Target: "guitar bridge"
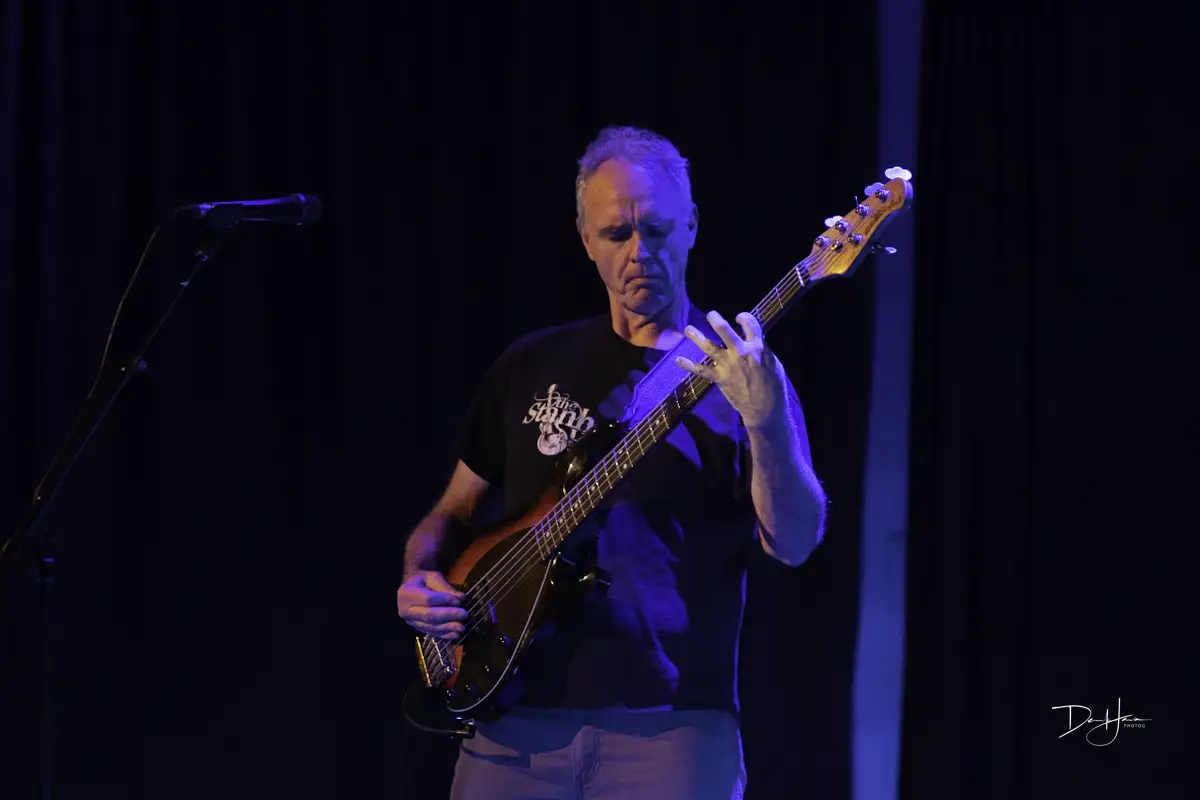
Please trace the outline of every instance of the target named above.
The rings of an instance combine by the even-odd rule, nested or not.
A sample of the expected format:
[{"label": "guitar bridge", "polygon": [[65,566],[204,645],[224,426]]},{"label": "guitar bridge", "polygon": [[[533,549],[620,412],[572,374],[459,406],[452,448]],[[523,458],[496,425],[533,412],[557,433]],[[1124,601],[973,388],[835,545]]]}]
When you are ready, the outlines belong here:
[{"label": "guitar bridge", "polygon": [[422,680],[427,688],[432,688],[433,684],[430,676],[428,664],[427,664],[421,642],[422,637],[416,637],[414,640],[417,656],[418,665]]},{"label": "guitar bridge", "polygon": [[426,635],[417,637],[414,641],[417,653],[418,664],[421,677],[427,688],[431,688],[442,683],[457,671],[453,651],[453,644],[437,638]]}]

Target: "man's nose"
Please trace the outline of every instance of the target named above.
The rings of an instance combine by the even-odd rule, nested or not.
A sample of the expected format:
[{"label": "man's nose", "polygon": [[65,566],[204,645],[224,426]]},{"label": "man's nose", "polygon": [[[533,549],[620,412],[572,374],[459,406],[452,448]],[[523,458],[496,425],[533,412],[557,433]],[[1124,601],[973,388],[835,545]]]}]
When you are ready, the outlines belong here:
[{"label": "man's nose", "polygon": [[639,230],[635,228],[631,237],[632,254],[635,260],[639,262],[646,261],[649,257],[649,252],[645,245],[645,240]]}]

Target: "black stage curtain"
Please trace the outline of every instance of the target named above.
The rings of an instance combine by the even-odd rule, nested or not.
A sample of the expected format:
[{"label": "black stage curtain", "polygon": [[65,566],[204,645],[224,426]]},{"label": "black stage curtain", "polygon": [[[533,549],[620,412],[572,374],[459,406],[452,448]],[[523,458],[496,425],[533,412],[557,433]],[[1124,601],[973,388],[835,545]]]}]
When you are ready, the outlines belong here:
[{"label": "black stage curtain", "polygon": [[[1178,267],[1196,259],[1170,245],[1190,173],[1185,166],[1195,148],[1182,143],[1181,73],[1169,65],[1182,50],[1152,5],[983,2],[930,2],[926,9],[922,68],[912,470],[907,661],[902,797],[925,799],[1181,797],[1179,775],[1189,730],[1186,677],[1196,675],[1185,619],[1184,553],[1194,523],[1189,415],[1195,413],[1182,391],[1194,368],[1194,336],[1183,335],[1195,296]],[[1085,705],[1098,720],[1115,717],[1119,714],[1149,719],[1142,728],[1067,731],[1087,718],[1054,706]]]},{"label": "black stage curtain", "polygon": [[[573,231],[575,158],[604,124],[644,124],[674,138],[692,162],[702,223],[690,277],[695,301],[731,316],[753,305],[810,247],[828,214],[845,214],[876,171],[874,3],[707,9],[677,1],[619,11],[599,4],[485,4],[479,10],[419,3],[80,3],[6,0],[0,7],[0,263],[3,519],[15,525],[93,380],[112,314],[150,233],[171,210],[188,203],[313,192],[324,201],[324,218],[313,227],[248,226],[236,231],[198,275],[63,489],[39,541],[60,543],[49,606],[21,560],[3,576],[2,797],[33,797],[38,778],[43,654],[50,655],[55,798],[429,797],[448,784],[454,747],[410,734],[400,714],[401,693],[415,677],[410,633],[394,615],[403,539],[449,476],[449,441],[489,361],[517,334],[605,310],[604,292]],[[771,336],[806,404],[815,459],[833,501],[828,552],[794,573],[755,564],[742,654],[746,747],[754,796],[848,794],[850,681],[857,612],[858,542],[873,287],[870,268],[813,292]],[[201,230],[181,219],[163,226],[131,295],[114,351],[123,355],[186,280]],[[47,640],[42,610],[55,611]]]}]

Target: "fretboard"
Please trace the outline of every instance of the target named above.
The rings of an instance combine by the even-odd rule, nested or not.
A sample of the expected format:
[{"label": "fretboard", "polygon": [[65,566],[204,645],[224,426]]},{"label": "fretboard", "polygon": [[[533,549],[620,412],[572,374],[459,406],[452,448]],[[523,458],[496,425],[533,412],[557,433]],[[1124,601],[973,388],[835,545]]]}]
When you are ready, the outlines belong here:
[{"label": "fretboard", "polygon": [[[551,512],[528,532],[536,546],[527,548],[530,558],[539,561],[549,557],[617,485],[653,446],[670,432],[685,413],[699,401],[712,385],[708,380],[689,372],[680,382],[656,407],[633,426],[615,447],[611,450],[559,501]],[[818,256],[812,256],[793,267],[752,310],[765,334],[809,287],[809,268]],[[706,358],[704,363],[712,365],[711,358]]]}]

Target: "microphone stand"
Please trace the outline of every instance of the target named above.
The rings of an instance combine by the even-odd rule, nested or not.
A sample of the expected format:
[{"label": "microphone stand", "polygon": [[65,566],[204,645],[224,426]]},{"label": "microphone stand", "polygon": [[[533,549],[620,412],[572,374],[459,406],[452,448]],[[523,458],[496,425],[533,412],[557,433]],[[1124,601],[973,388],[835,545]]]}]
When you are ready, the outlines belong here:
[{"label": "microphone stand", "polygon": [[[54,762],[57,751],[57,710],[54,691],[57,680],[57,635],[56,558],[60,549],[53,535],[48,543],[35,536],[64,480],[126,386],[148,368],[144,356],[155,337],[203,265],[211,259],[223,240],[223,230],[218,229],[211,232],[204,243],[194,251],[194,267],[166,309],[153,325],[132,356],[119,359],[110,367],[106,357],[94,389],[85,402],[76,421],[35,490],[32,505],[10,538],[0,546],[0,567],[6,556],[14,555],[26,538],[39,545],[39,563],[33,576],[39,583],[43,630],[43,668],[40,776],[42,800],[50,800],[55,780]],[[88,412],[94,412],[94,420],[87,425]]]}]

